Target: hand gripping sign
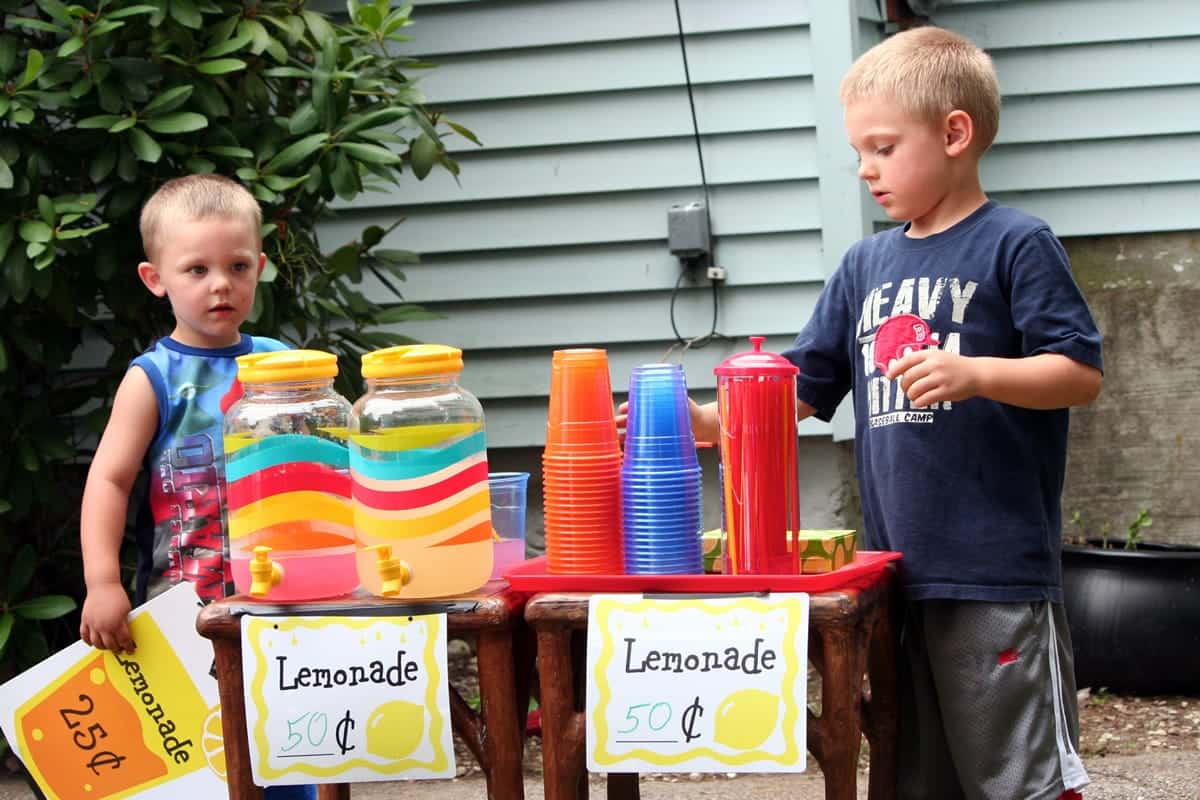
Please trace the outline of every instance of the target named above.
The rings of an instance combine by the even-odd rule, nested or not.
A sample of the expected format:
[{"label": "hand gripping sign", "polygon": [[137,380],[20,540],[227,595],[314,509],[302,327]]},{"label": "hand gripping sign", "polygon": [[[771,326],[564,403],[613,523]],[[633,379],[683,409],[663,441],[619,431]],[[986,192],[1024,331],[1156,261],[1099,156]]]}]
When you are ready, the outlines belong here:
[{"label": "hand gripping sign", "polygon": [[65,799],[216,797],[225,794],[225,769],[216,681],[210,676],[211,646],[194,631],[199,601],[191,584],[181,584],[137,609],[130,620],[131,633],[138,647],[132,654],[96,650],[79,641],[0,687],[0,724],[7,739],[47,797]]}]

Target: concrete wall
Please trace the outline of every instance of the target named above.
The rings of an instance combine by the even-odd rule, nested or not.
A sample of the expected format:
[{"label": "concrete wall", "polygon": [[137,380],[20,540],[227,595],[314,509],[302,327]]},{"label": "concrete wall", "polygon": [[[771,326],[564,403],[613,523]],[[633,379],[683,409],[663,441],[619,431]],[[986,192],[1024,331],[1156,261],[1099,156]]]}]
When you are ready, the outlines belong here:
[{"label": "concrete wall", "polygon": [[[1197,346],[1200,299],[1200,230],[1191,232],[1064,239],[1078,281],[1084,291],[1104,338],[1105,386],[1097,403],[1073,413],[1068,478],[1063,500],[1066,519],[1077,509],[1092,535],[1106,522],[1113,533],[1121,536],[1141,508],[1149,508],[1155,523],[1144,535],[1155,540],[1200,545],[1200,350]],[[1068,525],[1067,536],[1078,533]]]}]

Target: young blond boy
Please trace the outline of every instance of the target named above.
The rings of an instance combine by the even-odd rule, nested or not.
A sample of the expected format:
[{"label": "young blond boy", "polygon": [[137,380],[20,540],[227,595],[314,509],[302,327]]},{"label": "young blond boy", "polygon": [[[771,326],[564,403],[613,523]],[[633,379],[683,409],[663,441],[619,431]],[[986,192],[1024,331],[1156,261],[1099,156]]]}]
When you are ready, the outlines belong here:
[{"label": "young blond boy", "polygon": [[[236,357],[251,352],[287,349],[281,341],[241,334],[240,327],[250,313],[266,257],[261,250],[261,209],[251,194],[234,180],[211,174],[197,174],[171,180],[158,189],[143,208],[140,224],[146,260],[138,265],[138,275],[151,294],[168,299],[176,322],[172,333],[134,360],[116,391],[113,408],[88,473],[81,510],[81,542],[86,588],[80,631],[82,641],[101,649],[130,652],[135,648],[126,620],[132,606],[120,575],[120,553],[130,492],[143,464],[149,472],[147,507],[138,514],[136,604],[182,580],[192,581],[203,600],[223,597],[228,583],[228,548],[221,509],[224,501],[222,415],[239,393]],[[317,795],[313,786],[268,787],[270,800],[312,800]]]},{"label": "young blond boy", "polygon": [[190,175],[165,183],[147,202],[141,214],[141,232],[147,260],[138,265],[138,275],[151,294],[169,301],[176,322],[172,334],[133,361],[116,391],[111,415],[89,470],[81,511],[81,543],[87,593],[82,612],[81,639],[97,648],[130,651],[134,647],[125,618],[132,607],[121,579],[119,557],[131,487],[143,465],[149,471],[148,504],[153,524],[139,513],[136,603],[180,580],[194,581],[203,599],[222,597],[226,585],[225,538],[220,509],[223,498],[222,400],[236,382],[236,356],[253,351],[286,349],[280,341],[244,335],[238,330],[253,306],[257,282],[266,260],[261,250],[261,210],[252,195],[235,181],[216,175]]},{"label": "young blond boy", "polygon": [[[900,574],[905,599],[902,632],[900,798],[1040,800],[1075,797],[1089,780],[1075,749],[1078,725],[1070,639],[1061,603],[1061,492],[1065,467],[1069,407],[1091,403],[1102,386],[1100,336],[1071,274],[1065,252],[1045,222],[989,201],[979,179],[979,162],[997,133],[1000,104],[999,85],[990,58],[970,41],[943,29],[924,27],[893,35],[855,61],[841,85],[845,125],[859,162],[858,173],[889,218],[907,223],[853,245],[825,287],[810,320],[785,356],[798,366],[799,416],[829,420],[844,394],[852,392],[856,422],[856,456],[868,548],[901,551]],[[875,332],[888,317],[904,313],[919,315],[939,337],[940,347],[910,352],[880,371],[872,358]],[[716,405],[692,406],[696,438],[718,441]]]}]

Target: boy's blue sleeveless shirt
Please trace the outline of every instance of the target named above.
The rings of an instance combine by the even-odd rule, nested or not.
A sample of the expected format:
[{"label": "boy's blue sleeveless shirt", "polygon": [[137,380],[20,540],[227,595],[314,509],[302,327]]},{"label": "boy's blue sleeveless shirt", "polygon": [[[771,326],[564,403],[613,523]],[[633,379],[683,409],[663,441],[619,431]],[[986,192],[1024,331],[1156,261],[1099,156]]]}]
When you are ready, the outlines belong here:
[{"label": "boy's blue sleeveless shirt", "polygon": [[138,565],[134,599],[139,604],[160,591],[183,580],[194,582],[199,596],[208,601],[224,596],[228,582],[227,538],[223,512],[225,488],[222,427],[224,413],[241,395],[235,357],[249,353],[289,349],[284,343],[268,338],[243,335],[238,345],[216,349],[193,348],[166,337],[130,363],[147,374],[158,402],[158,428],[144,459],[149,479],[146,506],[140,509],[137,521]]}]

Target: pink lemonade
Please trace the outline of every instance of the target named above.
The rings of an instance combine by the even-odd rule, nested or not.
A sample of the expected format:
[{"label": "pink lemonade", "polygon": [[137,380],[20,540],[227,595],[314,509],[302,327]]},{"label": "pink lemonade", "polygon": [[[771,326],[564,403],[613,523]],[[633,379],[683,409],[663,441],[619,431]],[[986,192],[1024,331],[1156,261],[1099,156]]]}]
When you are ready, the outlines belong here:
[{"label": "pink lemonade", "polygon": [[491,579],[495,580],[503,577],[503,573],[515,565],[521,563],[525,560],[525,542],[521,539],[501,539],[494,541],[494,561]]},{"label": "pink lemonade", "polygon": [[[263,601],[293,602],[341,596],[352,592],[359,584],[356,562],[356,546],[350,545],[344,547],[289,551],[273,550],[270,554],[271,559],[282,567],[284,572],[280,583],[270,589]],[[248,592],[251,582],[249,567],[253,547],[235,551],[230,555],[235,584],[241,592]]]}]

